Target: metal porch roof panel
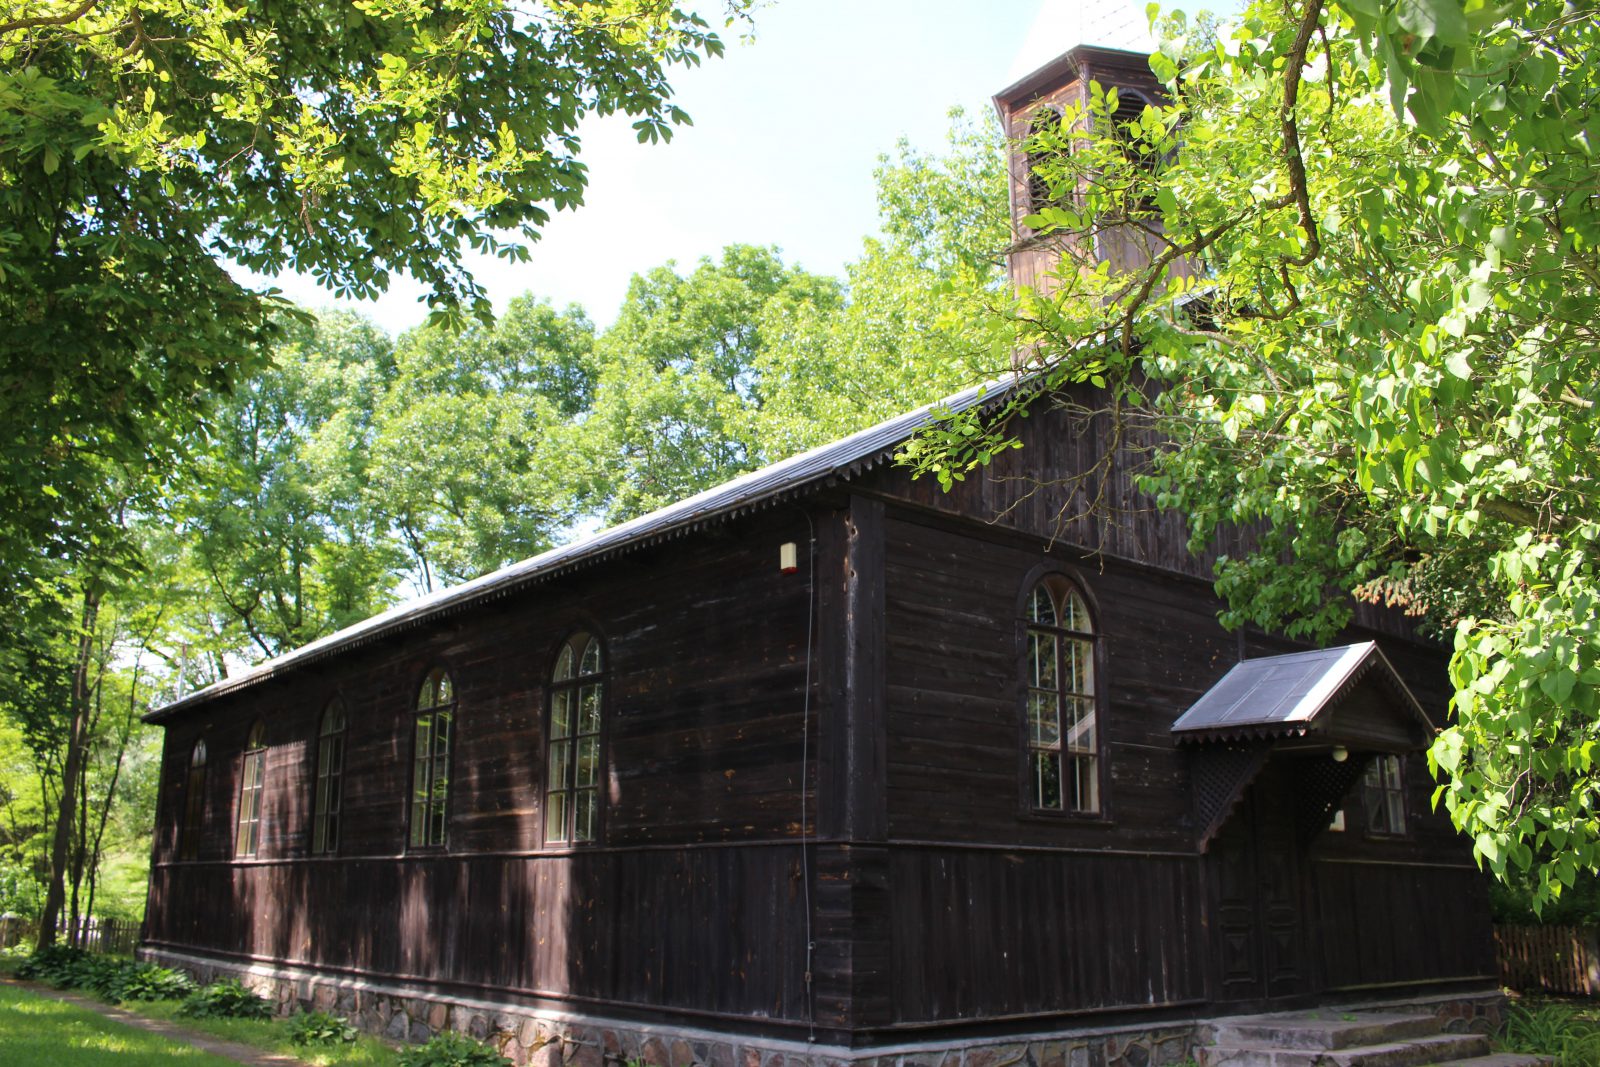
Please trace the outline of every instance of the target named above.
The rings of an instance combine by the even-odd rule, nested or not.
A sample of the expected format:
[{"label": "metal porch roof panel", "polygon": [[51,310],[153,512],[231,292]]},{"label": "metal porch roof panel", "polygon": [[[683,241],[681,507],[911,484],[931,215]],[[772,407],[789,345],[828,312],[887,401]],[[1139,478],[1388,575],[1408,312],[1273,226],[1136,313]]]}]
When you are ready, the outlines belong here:
[{"label": "metal porch roof panel", "polygon": [[938,410],[960,411],[987,404],[1010,391],[1013,380],[986,383],[731,480],[647,514],[452,587],[404,603],[182,697],[148,713],[144,721],[161,722],[182,711],[357,646],[364,645],[476,604],[497,598],[578,567],[777,503],[841,477],[865,471],[888,459],[899,444],[930,423]]},{"label": "metal porch roof panel", "polygon": [[[1369,665],[1381,662],[1391,676],[1395,674],[1374,642],[1368,641],[1346,646],[1244,660],[1233,667],[1174,723],[1171,731],[1181,739],[1192,735],[1302,733]],[[1404,693],[1419,716],[1422,712],[1408,692]],[[1397,675],[1392,680],[1405,690]]]}]

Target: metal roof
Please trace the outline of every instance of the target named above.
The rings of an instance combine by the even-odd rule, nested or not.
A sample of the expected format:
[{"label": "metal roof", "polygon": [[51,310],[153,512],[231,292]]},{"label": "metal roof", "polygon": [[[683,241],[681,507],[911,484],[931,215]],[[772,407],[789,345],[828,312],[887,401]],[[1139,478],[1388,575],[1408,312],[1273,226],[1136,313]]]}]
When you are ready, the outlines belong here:
[{"label": "metal roof", "polygon": [[1175,722],[1171,731],[1181,739],[1192,739],[1198,735],[1217,737],[1303,733],[1354,684],[1374,669],[1422,724],[1429,722],[1421,707],[1375,643],[1370,641],[1340,647],[1250,659],[1238,663]]},{"label": "metal roof", "polygon": [[871,468],[891,457],[898,445],[932,422],[940,411],[960,411],[987,404],[1010,391],[1016,379],[982,384],[832,442],[749,473],[645,515],[457,585],[414,599],[184,696],[146,714],[145,721],[158,722],[217,697],[278,676],[354,647],[362,646],[485,601],[497,599],[532,584],[639,547],[678,537],[708,524],[752,512]]}]

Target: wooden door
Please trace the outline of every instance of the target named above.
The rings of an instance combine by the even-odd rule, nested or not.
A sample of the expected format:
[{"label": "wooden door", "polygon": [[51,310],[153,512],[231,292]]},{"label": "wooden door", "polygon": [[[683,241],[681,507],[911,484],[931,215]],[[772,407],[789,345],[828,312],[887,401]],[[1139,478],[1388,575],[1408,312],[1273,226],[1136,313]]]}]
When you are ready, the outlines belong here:
[{"label": "wooden door", "polygon": [[1269,763],[1212,843],[1209,858],[1215,999],[1226,1001],[1260,1001],[1306,993],[1302,895],[1302,857],[1295,832],[1292,784],[1280,769]]}]

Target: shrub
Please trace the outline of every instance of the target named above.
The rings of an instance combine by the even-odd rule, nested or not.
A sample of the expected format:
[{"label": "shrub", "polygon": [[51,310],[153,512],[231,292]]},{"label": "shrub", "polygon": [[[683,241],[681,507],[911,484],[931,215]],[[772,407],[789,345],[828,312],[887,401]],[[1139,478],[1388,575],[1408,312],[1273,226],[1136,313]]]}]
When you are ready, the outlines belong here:
[{"label": "shrub", "polygon": [[112,1002],[174,1000],[184,999],[197,989],[194,980],[185,972],[149,963],[130,963],[124,965],[116,975],[96,992]]},{"label": "shrub", "polygon": [[56,944],[35,952],[18,968],[17,977],[28,980],[37,980],[56,984],[56,978],[88,956],[84,951],[64,945]]},{"label": "shrub", "polygon": [[272,1005],[248,989],[236,978],[211,983],[196,990],[187,996],[177,1010],[176,1015],[193,1018],[245,1018],[264,1019],[272,1016]]},{"label": "shrub", "polygon": [[1578,1009],[1566,1004],[1550,1003],[1533,1010],[1517,1005],[1509,1009],[1501,1041],[1509,1051],[1552,1057],[1556,1067],[1592,1067],[1600,1062],[1600,1024],[1584,1017]]},{"label": "shrub", "polygon": [[511,1061],[491,1047],[461,1034],[447,1033],[436,1036],[426,1043],[402,1049],[399,1054],[400,1067],[509,1067]]},{"label": "shrub", "polygon": [[33,954],[16,970],[19,978],[43,981],[61,989],[81,989],[93,993],[110,1002],[180,999],[195,991],[195,983],[186,973],[169,968],[91,953],[82,950],[58,945]]},{"label": "shrub", "polygon": [[356,1041],[357,1033],[345,1017],[319,1011],[297,1014],[289,1020],[289,1035],[292,1043],[303,1046],[317,1045],[322,1046]]}]

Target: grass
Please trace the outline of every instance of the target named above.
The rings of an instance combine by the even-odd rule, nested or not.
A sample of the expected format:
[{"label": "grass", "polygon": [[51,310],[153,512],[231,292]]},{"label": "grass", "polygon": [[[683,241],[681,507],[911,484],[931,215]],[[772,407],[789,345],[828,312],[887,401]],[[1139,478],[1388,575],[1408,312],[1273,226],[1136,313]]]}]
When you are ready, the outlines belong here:
[{"label": "grass", "polygon": [[289,1020],[281,1018],[266,1020],[234,1019],[201,1019],[181,1017],[176,1014],[179,1002],[145,1002],[121,1005],[125,1009],[150,1018],[169,1021],[191,1030],[265,1051],[291,1056],[315,1067],[395,1067],[398,1063],[397,1053],[389,1046],[373,1037],[361,1035],[354,1042],[325,1046],[299,1046],[290,1041]]},{"label": "grass", "polygon": [[111,1021],[87,1010],[12,987],[0,986],[0,1043],[6,1067],[174,1067],[238,1067],[232,1061]]}]

